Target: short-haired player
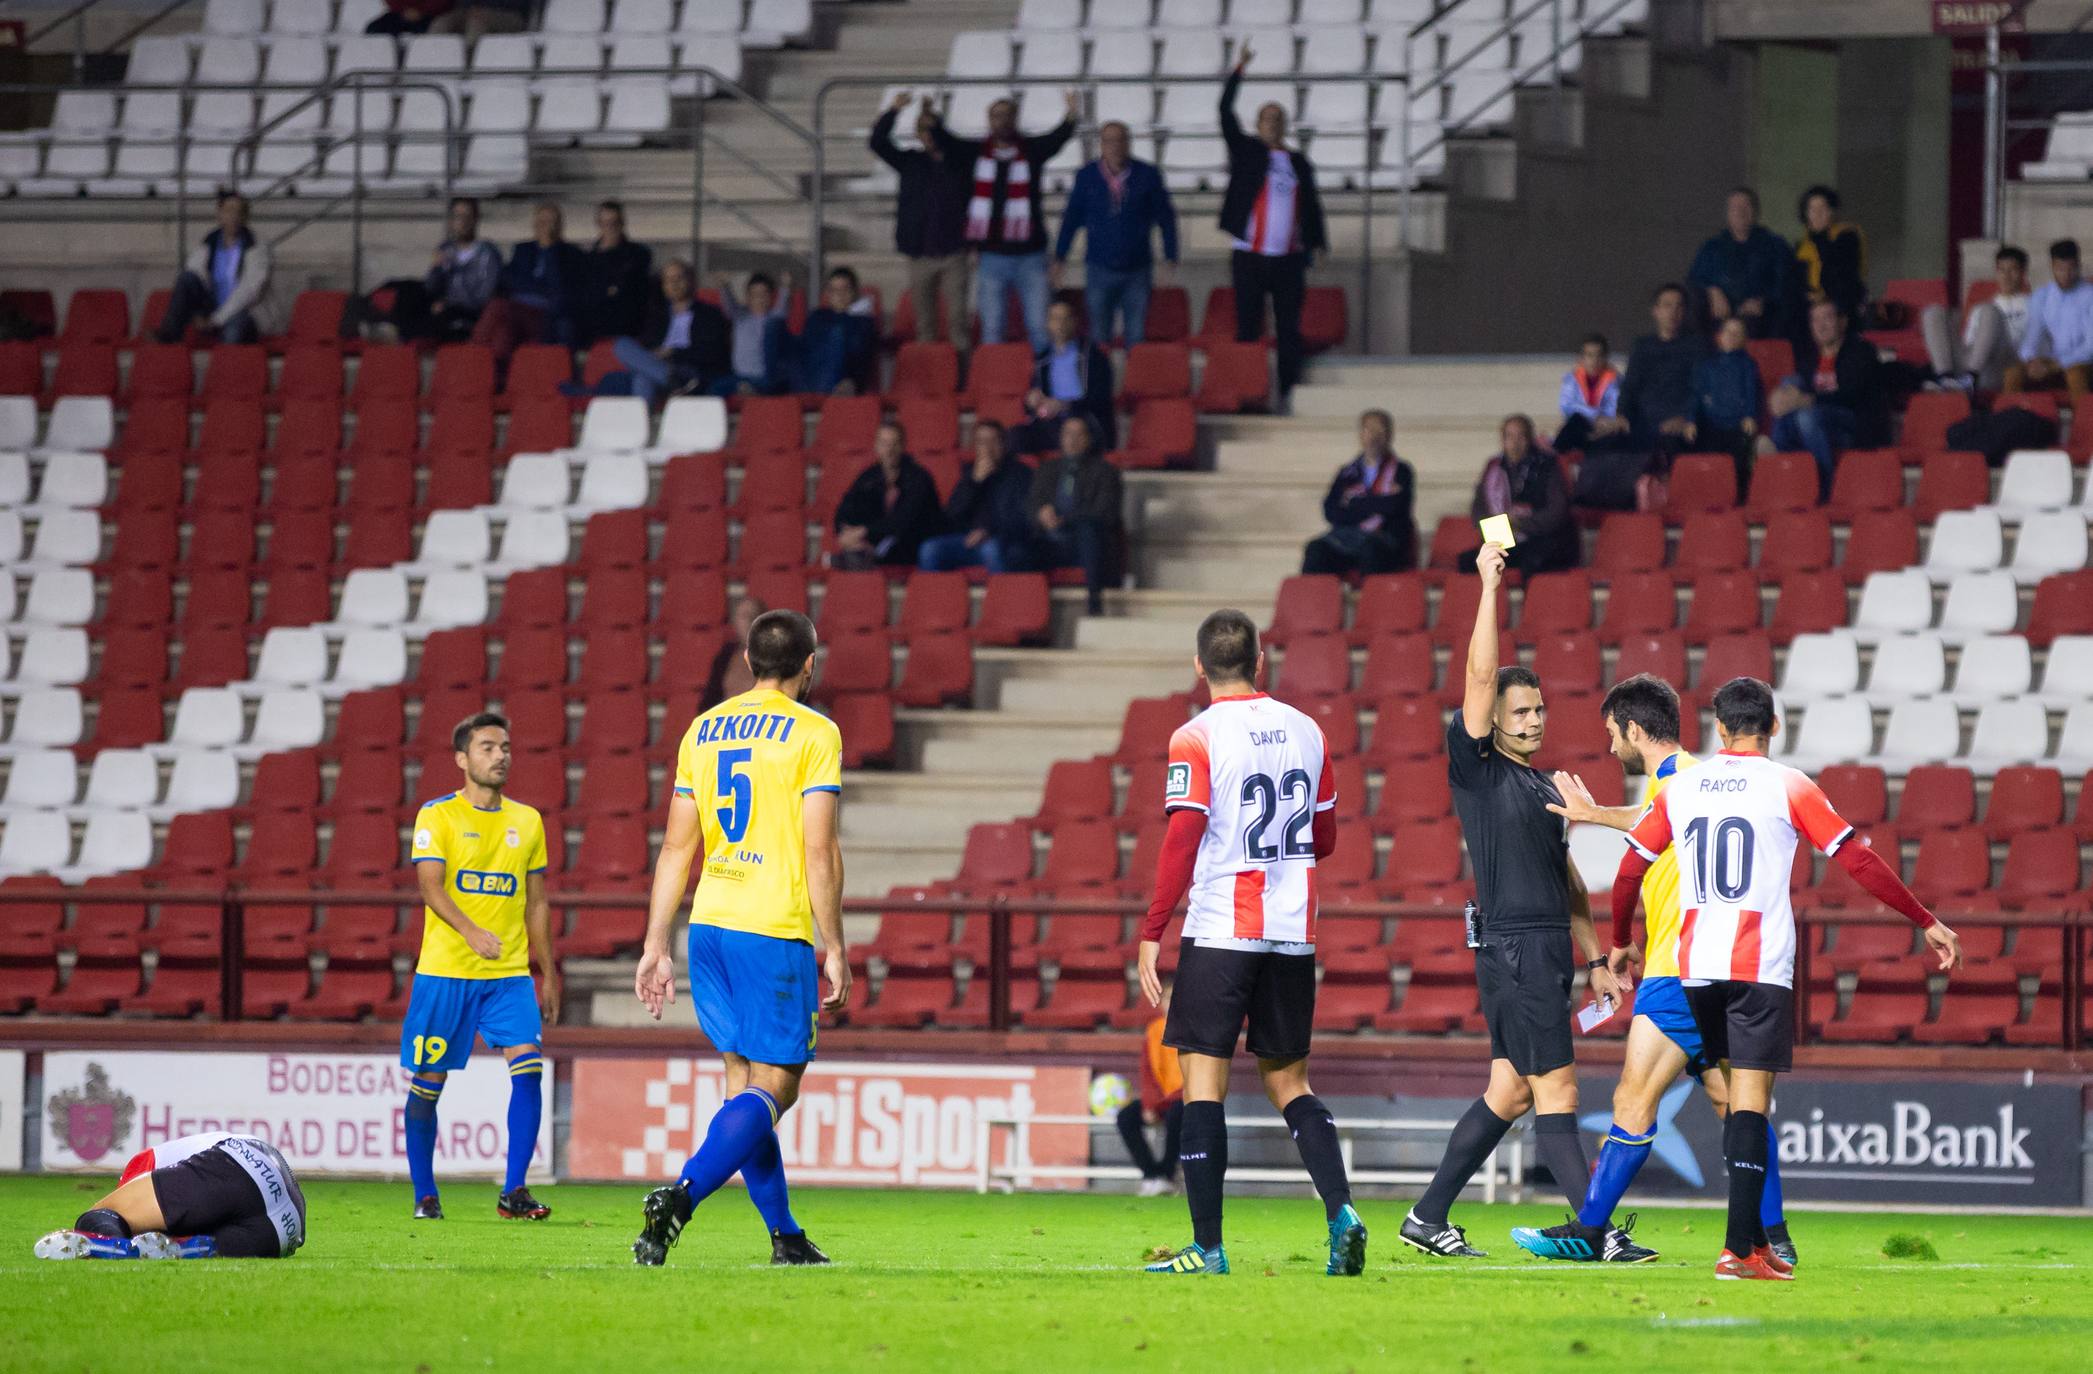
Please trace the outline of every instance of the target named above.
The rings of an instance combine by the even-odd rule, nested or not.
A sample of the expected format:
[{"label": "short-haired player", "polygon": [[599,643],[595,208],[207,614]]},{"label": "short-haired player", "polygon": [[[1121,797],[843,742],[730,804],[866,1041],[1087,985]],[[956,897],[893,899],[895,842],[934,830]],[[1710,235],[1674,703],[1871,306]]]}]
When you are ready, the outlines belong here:
[{"label": "short-haired player", "polygon": [[1140,982],[1152,1006],[1161,1004],[1160,941],[1176,906],[1190,894],[1163,1041],[1178,1052],[1184,1095],[1179,1161],[1194,1231],[1193,1242],[1147,1272],[1178,1275],[1227,1274],[1221,1215],[1228,1146],[1224,1108],[1232,1057],[1244,1031],[1268,1098],[1281,1113],[1326,1210],[1329,1275],[1361,1274],[1368,1232],[1353,1205],[1335,1120],[1309,1086],[1307,1071],[1315,1004],[1315,863],[1336,850],[1335,784],[1322,730],[1312,718],[1255,688],[1264,663],[1254,622],[1237,609],[1209,615],[1198,630],[1194,667],[1212,694],[1209,708],[1177,730],[1170,741],[1164,803],[1169,819],[1138,954]]}]

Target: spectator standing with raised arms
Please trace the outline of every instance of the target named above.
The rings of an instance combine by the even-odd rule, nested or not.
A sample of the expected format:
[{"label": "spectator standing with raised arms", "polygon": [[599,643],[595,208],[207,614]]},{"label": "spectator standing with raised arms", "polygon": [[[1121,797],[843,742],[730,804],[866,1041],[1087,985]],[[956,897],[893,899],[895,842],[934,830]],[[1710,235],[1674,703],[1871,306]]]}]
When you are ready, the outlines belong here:
[{"label": "spectator standing with raised arms", "polygon": [[971,169],[972,193],[967,203],[964,232],[967,244],[978,251],[976,294],[983,343],[1003,341],[1008,294],[1015,290],[1022,304],[1025,332],[1036,353],[1048,347],[1046,318],[1050,297],[1046,227],[1040,197],[1044,166],[1073,137],[1081,97],[1073,90],[1067,93],[1067,116],[1048,133],[1027,137],[1019,134],[1016,101],[1007,97],[995,101],[988,110],[989,133],[984,140],[956,137],[933,113],[929,133],[946,159]]},{"label": "spectator standing with raised arms", "polygon": [[1280,394],[1283,405],[1302,374],[1304,353],[1301,328],[1308,265],[1314,256],[1328,249],[1328,239],[1313,166],[1304,153],[1287,147],[1287,111],[1274,102],[1257,110],[1255,136],[1245,133],[1233,107],[1252,51],[1243,44],[1221,92],[1219,123],[1228,149],[1230,173],[1220,215],[1220,226],[1234,241],[1231,269],[1235,300],[1237,341],[1253,342],[1261,338],[1267,297],[1272,305]]},{"label": "spectator standing with raised arms", "polygon": [[940,338],[940,306],[949,322],[951,342],[965,348],[970,265],[965,229],[972,170],[959,159],[949,157],[933,133],[939,123],[929,95],[922,97],[915,125],[921,149],[904,149],[892,137],[900,115],[910,102],[910,93],[902,92],[876,122],[870,137],[871,151],[895,170],[899,178],[894,246],[908,260],[908,286],[915,312],[915,339],[926,342]]}]

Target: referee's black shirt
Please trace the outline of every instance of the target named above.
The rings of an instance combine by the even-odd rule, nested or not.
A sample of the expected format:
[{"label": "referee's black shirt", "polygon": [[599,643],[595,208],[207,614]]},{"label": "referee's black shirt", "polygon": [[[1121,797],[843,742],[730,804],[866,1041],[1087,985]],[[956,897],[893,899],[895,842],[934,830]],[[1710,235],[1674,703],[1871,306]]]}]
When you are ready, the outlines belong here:
[{"label": "referee's black shirt", "polygon": [[1477,900],[1487,928],[1497,930],[1568,928],[1569,914],[1567,820],[1545,809],[1562,798],[1547,774],[1509,760],[1494,747],[1493,737],[1472,738],[1458,710],[1449,723],[1447,735],[1450,786],[1475,874]]}]

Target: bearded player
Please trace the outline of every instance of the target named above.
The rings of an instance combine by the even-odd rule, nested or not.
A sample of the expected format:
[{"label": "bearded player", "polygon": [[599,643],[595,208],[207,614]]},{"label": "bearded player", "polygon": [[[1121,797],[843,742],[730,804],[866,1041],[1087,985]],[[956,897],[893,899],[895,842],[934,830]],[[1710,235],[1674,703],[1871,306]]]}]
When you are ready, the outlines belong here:
[{"label": "bearded player", "polygon": [[[1708,1059],[1679,979],[1677,949],[1681,914],[1677,854],[1667,851],[1643,877],[1641,894],[1647,927],[1647,954],[1632,943],[1628,929],[1616,928],[1608,961],[1617,978],[1640,972],[1610,1126],[1588,1187],[1586,1203],[1573,1221],[1543,1230],[1514,1228],[1513,1241],[1540,1257],[1583,1261],[1598,1257],[1615,1208],[1652,1151],[1660,1102],[1683,1071],[1699,1081],[1718,1117],[1728,1117],[1727,1084]],[[1614,756],[1630,771],[1649,778],[1649,798],[1661,793],[1678,773],[1700,762],[1679,744],[1681,713],[1677,692],[1660,678],[1643,673],[1614,684],[1600,708]],[[1579,777],[1559,772],[1553,778],[1564,800],[1548,809],[1568,819],[1628,831],[1642,814],[1643,806],[1601,807]],[[1792,1267],[1797,1256],[1785,1222],[1775,1146],[1770,1141],[1762,1217],[1773,1253]],[[1654,1261],[1657,1252],[1645,1250],[1639,1258]]]},{"label": "bearded player", "polygon": [[1244,1031],[1269,1099],[1281,1113],[1325,1207],[1329,1247],[1327,1275],[1358,1276],[1364,1267],[1367,1230],[1354,1208],[1334,1120],[1309,1086],[1306,1069],[1315,1003],[1315,863],[1336,849],[1335,786],[1322,731],[1313,719],[1255,689],[1263,664],[1255,624],[1239,610],[1220,610],[1207,617],[1198,630],[1194,669],[1210,688],[1211,705],[1171,737],[1165,796],[1168,827],[1139,947],[1139,979],[1152,1006],[1161,1004],[1160,940],[1178,902],[1191,893],[1163,1042],[1177,1050],[1185,1085],[1179,1161],[1194,1229],[1193,1243],[1147,1272],[1178,1275],[1227,1274],[1221,1222],[1227,1148],[1224,1102],[1237,1041]]}]

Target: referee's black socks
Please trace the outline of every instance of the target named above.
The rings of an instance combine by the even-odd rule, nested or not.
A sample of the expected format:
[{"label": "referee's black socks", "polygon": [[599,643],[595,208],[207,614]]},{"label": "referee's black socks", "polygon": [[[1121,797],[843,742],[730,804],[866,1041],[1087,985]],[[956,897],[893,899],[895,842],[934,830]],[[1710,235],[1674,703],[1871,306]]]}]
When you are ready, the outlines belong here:
[{"label": "referee's black socks", "polygon": [[1477,1170],[1495,1149],[1512,1124],[1494,1113],[1483,1098],[1478,1097],[1468,1108],[1451,1134],[1442,1161],[1430,1184],[1412,1210],[1420,1220],[1433,1225],[1443,1225],[1447,1220],[1450,1207]]},{"label": "referee's black socks", "polygon": [[1223,1103],[1216,1101],[1187,1101],[1184,1106],[1180,1151],[1180,1164],[1196,1242],[1202,1249],[1211,1249],[1222,1244],[1223,1185],[1227,1164],[1227,1139]]},{"label": "referee's black socks", "polygon": [[1340,1143],[1331,1114],[1318,1097],[1311,1093],[1295,1098],[1283,1110],[1282,1115],[1294,1139],[1300,1156],[1326,1208],[1326,1219],[1334,1219],[1340,1209],[1352,1200]]},{"label": "referee's black socks", "polygon": [[1565,1195],[1572,1214],[1581,1212],[1585,1203],[1590,1173],[1574,1112],[1537,1113],[1535,1123],[1537,1153]]},{"label": "referee's black socks", "polygon": [[1766,1243],[1761,1217],[1761,1205],[1766,1185],[1769,1144],[1768,1121],[1762,1113],[1732,1109],[1725,1124],[1725,1156],[1728,1166],[1729,1188],[1726,1246],[1730,1253],[1741,1258],[1749,1256],[1757,1246]]}]

